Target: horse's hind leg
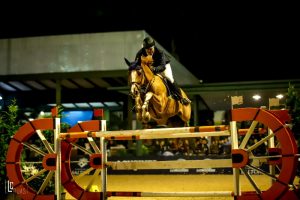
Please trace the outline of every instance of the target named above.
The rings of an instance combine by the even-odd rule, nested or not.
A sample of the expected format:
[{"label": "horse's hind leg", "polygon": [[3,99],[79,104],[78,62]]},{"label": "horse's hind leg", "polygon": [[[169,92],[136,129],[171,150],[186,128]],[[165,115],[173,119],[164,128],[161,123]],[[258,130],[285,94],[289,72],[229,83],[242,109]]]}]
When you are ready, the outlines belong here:
[{"label": "horse's hind leg", "polygon": [[168,119],[167,126],[170,127],[183,127],[185,126],[185,122],[182,120],[180,116],[176,115],[177,116],[174,116]]},{"label": "horse's hind leg", "polygon": [[143,121],[147,122],[151,120],[150,119],[151,117],[149,112],[148,109],[150,99],[153,97],[153,93],[151,92],[147,92],[146,95],[143,106],[142,107],[142,115]]}]

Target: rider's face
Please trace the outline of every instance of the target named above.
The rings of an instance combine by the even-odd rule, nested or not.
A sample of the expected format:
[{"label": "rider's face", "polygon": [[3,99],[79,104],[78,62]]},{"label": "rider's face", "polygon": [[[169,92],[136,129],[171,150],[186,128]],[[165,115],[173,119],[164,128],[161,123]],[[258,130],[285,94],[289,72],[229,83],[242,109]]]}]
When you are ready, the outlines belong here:
[{"label": "rider's face", "polygon": [[145,50],[147,54],[147,55],[151,55],[152,56],[154,52],[154,46],[151,47],[146,49]]}]

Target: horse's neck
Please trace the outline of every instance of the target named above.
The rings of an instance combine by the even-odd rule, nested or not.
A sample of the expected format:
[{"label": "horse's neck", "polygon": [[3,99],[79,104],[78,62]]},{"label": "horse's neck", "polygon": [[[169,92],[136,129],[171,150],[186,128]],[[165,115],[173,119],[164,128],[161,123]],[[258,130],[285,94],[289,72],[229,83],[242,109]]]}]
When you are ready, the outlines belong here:
[{"label": "horse's neck", "polygon": [[150,68],[145,64],[143,63],[142,62],[141,67],[142,67],[147,80],[150,82],[154,77],[154,75]]}]

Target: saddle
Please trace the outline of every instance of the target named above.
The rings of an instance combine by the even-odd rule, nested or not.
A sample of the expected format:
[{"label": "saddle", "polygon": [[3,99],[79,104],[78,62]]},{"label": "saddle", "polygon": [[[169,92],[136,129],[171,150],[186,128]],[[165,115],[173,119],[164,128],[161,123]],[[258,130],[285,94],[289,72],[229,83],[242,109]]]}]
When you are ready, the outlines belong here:
[{"label": "saddle", "polygon": [[162,80],[167,89],[167,96],[168,96],[178,101],[179,101],[181,96],[180,92],[178,88],[176,88],[175,84],[174,84],[168,79],[159,74],[157,74]]}]

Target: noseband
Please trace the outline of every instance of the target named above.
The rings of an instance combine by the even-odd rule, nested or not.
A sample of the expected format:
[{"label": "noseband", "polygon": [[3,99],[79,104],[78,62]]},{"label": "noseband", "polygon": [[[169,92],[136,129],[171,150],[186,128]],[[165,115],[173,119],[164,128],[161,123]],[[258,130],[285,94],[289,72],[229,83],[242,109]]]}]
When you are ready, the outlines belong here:
[{"label": "noseband", "polygon": [[[142,73],[141,75],[142,77],[140,81],[133,81],[130,83],[132,88],[133,84],[138,90],[140,93],[143,93],[143,88],[145,87],[144,85],[146,84],[141,84],[146,81],[144,81],[145,77],[142,69],[141,72],[142,70],[141,74]],[[137,94],[130,93],[130,95],[134,98],[136,95]]]},{"label": "noseband", "polygon": [[[134,85],[135,85],[136,88],[137,86],[138,91],[142,94],[146,94],[148,91],[150,87],[153,83],[155,79],[155,77],[149,82],[150,81],[145,81],[145,75],[143,69],[142,72],[142,78],[140,82],[135,82],[137,81],[131,82],[131,86]],[[132,97],[136,96],[134,95],[136,94],[131,94]],[[149,83],[146,83],[147,82]]]}]

